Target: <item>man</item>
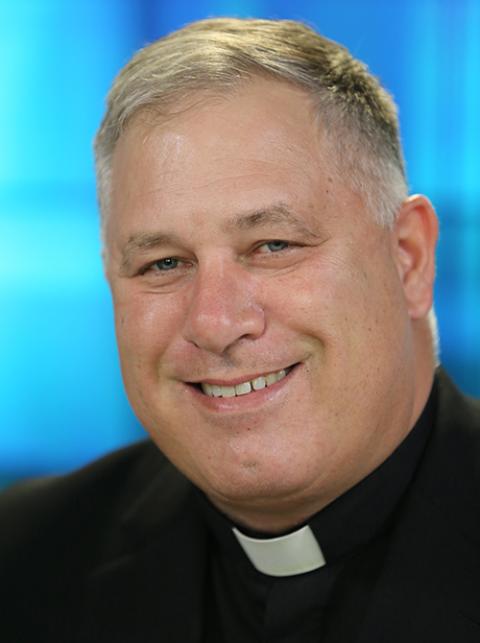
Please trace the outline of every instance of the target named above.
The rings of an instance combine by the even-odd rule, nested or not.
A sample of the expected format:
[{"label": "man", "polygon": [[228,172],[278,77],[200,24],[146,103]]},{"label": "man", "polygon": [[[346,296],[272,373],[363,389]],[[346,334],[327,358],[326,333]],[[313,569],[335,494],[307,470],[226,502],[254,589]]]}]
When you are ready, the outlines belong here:
[{"label": "man", "polygon": [[430,202],[423,196],[408,196],[394,104],[374,78],[342,48],[295,22],[217,19],[194,23],[140,51],[116,79],[95,144],[106,275],[112,290],[122,371],[130,402],[153,440],[128,448],[71,475],[14,488],[2,499],[2,641],[143,641],[191,641],[466,642],[480,641],[479,408],[458,393],[443,372],[437,370],[432,296],[437,220]]}]

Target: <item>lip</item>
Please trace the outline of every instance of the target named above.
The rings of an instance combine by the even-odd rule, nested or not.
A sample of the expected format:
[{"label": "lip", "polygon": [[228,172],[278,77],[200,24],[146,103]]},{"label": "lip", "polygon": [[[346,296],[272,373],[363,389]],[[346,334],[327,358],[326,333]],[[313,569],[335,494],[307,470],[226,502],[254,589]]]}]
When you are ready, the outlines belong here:
[{"label": "lip", "polygon": [[[297,375],[301,368],[302,363],[297,363],[291,367],[290,372],[282,379],[269,386],[257,391],[253,391],[249,394],[232,397],[211,397],[201,392],[197,387],[190,384],[184,385],[193,402],[205,410],[216,413],[228,413],[243,412],[260,408],[265,404],[273,401],[282,396],[286,393],[286,389]],[[245,381],[245,379],[240,379],[236,380],[230,380],[227,384],[221,380],[201,380],[214,384],[228,386],[233,386],[232,382],[238,384]],[[255,379],[255,375],[250,378]]]},{"label": "lip", "polygon": [[260,377],[265,377],[272,373],[276,373],[282,370],[286,370],[299,364],[295,363],[288,366],[281,366],[278,368],[253,374],[247,374],[247,375],[228,380],[216,379],[203,379],[196,381],[190,381],[188,384],[200,385],[202,383],[219,386],[232,387],[248,381],[251,381]]}]

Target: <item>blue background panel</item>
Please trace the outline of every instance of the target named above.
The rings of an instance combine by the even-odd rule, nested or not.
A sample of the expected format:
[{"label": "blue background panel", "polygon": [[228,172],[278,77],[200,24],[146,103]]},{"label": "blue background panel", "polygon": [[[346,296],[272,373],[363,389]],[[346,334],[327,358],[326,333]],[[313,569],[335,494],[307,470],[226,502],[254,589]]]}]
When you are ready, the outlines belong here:
[{"label": "blue background panel", "polygon": [[59,0],[0,0],[0,79],[2,90],[0,105],[0,465],[0,484],[27,475],[66,471],[143,434],[123,393],[116,352],[110,297],[102,275],[91,144],[103,112],[104,97],[115,74],[138,48],[192,20],[217,15],[228,15],[303,19],[328,37],[341,41],[380,78],[398,102],[411,189],[428,194],[439,212],[441,222],[436,299],[441,335],[442,361],[464,390],[480,396],[480,178],[480,3],[475,0],[404,0],[398,3],[381,0],[325,0],[321,2],[276,0],[200,0],[194,3],[139,0],[84,0],[78,4]]}]

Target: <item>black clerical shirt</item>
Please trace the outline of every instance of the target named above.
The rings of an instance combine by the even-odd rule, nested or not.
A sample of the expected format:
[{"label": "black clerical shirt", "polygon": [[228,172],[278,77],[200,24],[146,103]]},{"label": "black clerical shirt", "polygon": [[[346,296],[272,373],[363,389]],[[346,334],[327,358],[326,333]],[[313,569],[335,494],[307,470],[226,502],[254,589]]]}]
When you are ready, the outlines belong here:
[{"label": "black clerical shirt", "polygon": [[326,565],[311,572],[284,577],[269,576],[256,570],[233,534],[231,521],[212,506],[204,496],[199,495],[199,505],[210,531],[210,548],[209,571],[206,590],[205,643],[328,643],[338,641],[353,641],[361,625],[375,583],[379,576],[388,546],[388,535],[401,509],[402,501],[421,458],[433,424],[436,401],[436,384],[434,384],[427,405],[412,431],[383,464],[363,480],[314,516],[308,522],[325,557]]}]

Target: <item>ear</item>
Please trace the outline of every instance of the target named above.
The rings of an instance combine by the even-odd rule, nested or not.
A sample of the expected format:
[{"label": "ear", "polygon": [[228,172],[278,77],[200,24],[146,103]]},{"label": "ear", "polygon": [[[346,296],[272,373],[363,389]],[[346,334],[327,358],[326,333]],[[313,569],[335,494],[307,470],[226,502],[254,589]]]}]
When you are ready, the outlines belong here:
[{"label": "ear", "polygon": [[419,195],[414,195],[409,197],[403,202],[396,219],[393,231],[394,254],[400,279],[402,283],[409,314],[412,319],[419,319],[427,315],[432,305],[433,299],[433,287],[435,275],[435,251],[438,234],[438,220],[433,206],[425,196]]}]

